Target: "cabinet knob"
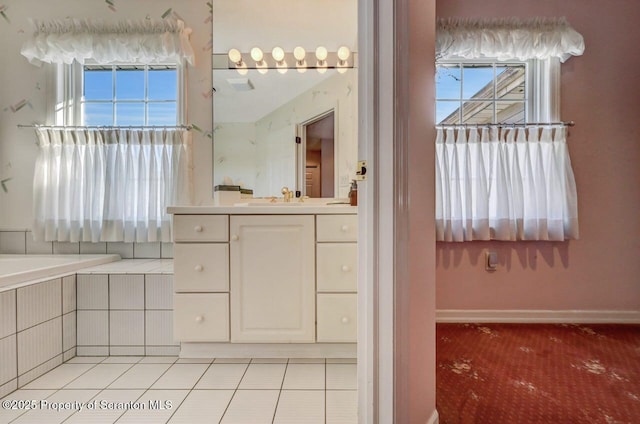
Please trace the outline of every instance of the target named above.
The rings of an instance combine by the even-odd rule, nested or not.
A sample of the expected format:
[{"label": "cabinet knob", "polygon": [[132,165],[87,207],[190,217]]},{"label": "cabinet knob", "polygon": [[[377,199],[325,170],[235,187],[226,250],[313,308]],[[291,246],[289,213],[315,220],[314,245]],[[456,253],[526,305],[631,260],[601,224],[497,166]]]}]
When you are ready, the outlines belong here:
[{"label": "cabinet knob", "polygon": [[196,315],[195,321],[198,323],[202,323],[204,321],[204,317],[202,315],[198,315],[197,317]]},{"label": "cabinet knob", "polygon": [[203,266],[201,265],[196,265],[194,268],[195,271],[200,272],[203,270]]},{"label": "cabinet knob", "polygon": [[344,272],[348,272],[350,271],[350,267],[347,265],[343,265],[341,268],[342,271]]},{"label": "cabinet knob", "polygon": [[194,227],[194,231],[197,232],[201,232],[203,231],[203,227],[201,225],[197,225]]},{"label": "cabinet knob", "polygon": [[344,324],[348,324],[350,321],[350,320],[347,316],[341,318],[341,322]]},{"label": "cabinet knob", "polygon": [[349,226],[347,225],[342,225],[341,227],[341,231],[343,232],[347,232],[349,230]]},{"label": "cabinet knob", "polygon": [[234,234],[234,235],[231,236],[231,240],[235,241],[239,240],[239,236]]}]

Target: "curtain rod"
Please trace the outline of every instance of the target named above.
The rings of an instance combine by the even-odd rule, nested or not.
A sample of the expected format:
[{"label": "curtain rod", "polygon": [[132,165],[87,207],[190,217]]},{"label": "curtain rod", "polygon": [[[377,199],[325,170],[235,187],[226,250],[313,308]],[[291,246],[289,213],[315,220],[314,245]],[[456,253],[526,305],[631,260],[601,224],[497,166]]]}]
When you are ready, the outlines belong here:
[{"label": "curtain rod", "polygon": [[476,128],[485,127],[491,127],[508,128],[535,126],[565,126],[570,127],[575,126],[575,121],[560,121],[558,122],[546,122],[524,123],[496,123],[474,124],[440,124],[436,125],[436,128],[453,127],[478,127]]},{"label": "curtain rod", "polygon": [[26,125],[20,124],[16,126],[19,128],[30,128],[53,129],[116,129],[114,130],[121,129],[183,129],[190,130],[194,127],[191,125],[177,125],[167,126],[157,125],[145,126],[141,125],[127,126],[84,126],[62,125],[48,125],[34,124]]}]

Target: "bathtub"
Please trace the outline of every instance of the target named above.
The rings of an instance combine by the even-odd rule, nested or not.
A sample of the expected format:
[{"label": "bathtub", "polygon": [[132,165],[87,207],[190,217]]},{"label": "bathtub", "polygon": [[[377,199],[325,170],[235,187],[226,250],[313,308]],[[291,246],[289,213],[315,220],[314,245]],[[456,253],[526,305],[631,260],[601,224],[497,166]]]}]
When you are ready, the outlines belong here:
[{"label": "bathtub", "polygon": [[108,255],[0,255],[0,291],[22,285],[22,283],[29,283],[52,278],[66,274],[70,274],[79,269],[102,264],[119,260],[121,259],[119,255],[112,254]]}]

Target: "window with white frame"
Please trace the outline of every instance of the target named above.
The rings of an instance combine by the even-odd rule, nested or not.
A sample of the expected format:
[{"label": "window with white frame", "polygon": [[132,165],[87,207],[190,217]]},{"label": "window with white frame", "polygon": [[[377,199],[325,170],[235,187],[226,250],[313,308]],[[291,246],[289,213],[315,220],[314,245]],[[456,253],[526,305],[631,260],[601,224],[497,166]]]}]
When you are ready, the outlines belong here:
[{"label": "window with white frame", "polygon": [[549,122],[558,119],[560,88],[557,83],[560,69],[556,59],[519,61],[501,61],[485,59],[465,59],[461,60],[439,60],[436,65],[436,125],[465,124],[472,124],[476,125],[501,123],[512,124],[524,124],[534,122]]},{"label": "window with white frame", "polygon": [[83,71],[83,94],[81,102],[81,109],[82,123],[87,126],[110,125],[117,126],[169,126],[177,124],[178,117],[177,100],[178,96],[177,71],[175,65],[85,65]]},{"label": "window with white frame", "polygon": [[58,125],[111,126],[134,126],[138,127],[173,126],[184,123],[184,88],[185,84],[183,66],[175,64],[131,64],[113,65],[84,64],[60,65],[56,68],[56,86],[53,121]]}]

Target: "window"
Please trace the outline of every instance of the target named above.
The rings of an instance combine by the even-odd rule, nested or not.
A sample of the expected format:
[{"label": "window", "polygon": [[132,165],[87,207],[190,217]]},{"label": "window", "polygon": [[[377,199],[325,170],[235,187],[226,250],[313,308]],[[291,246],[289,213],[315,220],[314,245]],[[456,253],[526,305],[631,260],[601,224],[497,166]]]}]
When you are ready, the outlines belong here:
[{"label": "window", "polygon": [[513,61],[504,62],[489,60],[446,60],[438,61],[436,67],[436,121],[437,125],[462,124],[519,123],[542,122],[550,122],[558,119],[559,101],[559,62],[554,58],[545,60]]},{"label": "window", "polygon": [[83,71],[83,95],[81,101],[82,115],[82,124],[87,125],[117,125],[121,126],[136,125],[146,126],[151,125],[177,125],[177,71],[175,66],[147,65],[131,65],[111,66],[85,65]]},{"label": "window", "polygon": [[183,123],[183,102],[184,82],[182,67],[174,65],[145,65],[131,64],[109,65],[73,65],[58,65],[56,72],[57,85],[53,121],[58,125],[116,126],[171,126]]},{"label": "window", "polygon": [[436,123],[441,124],[474,124],[497,123],[524,123],[528,121],[527,117],[529,108],[527,103],[530,97],[530,87],[527,83],[528,67],[527,62],[513,63],[472,63],[459,62],[455,63],[441,63],[437,65],[436,74]]}]

